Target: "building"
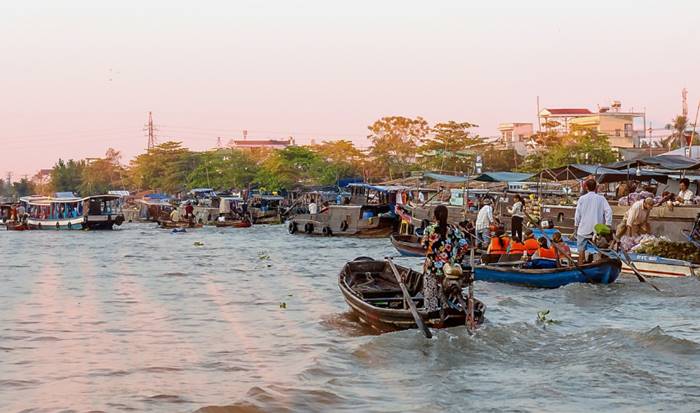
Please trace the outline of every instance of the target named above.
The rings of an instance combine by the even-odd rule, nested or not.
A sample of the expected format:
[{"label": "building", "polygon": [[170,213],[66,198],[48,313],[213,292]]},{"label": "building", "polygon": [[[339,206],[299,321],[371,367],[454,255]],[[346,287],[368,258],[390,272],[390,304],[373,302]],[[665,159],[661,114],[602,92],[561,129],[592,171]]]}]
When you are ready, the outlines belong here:
[{"label": "building", "polygon": [[258,148],[279,149],[283,149],[295,145],[294,138],[291,137],[285,140],[268,139],[262,140],[251,140],[247,139],[237,140],[230,140],[228,146],[237,149],[249,149]]},{"label": "building", "polygon": [[570,127],[575,130],[593,130],[597,132],[608,136],[611,146],[615,148],[633,148],[641,146],[641,142],[645,135],[643,127],[635,131],[634,123],[636,118],[645,118],[645,113],[629,112],[619,112],[620,106],[619,102],[614,102],[612,111],[606,107],[600,108],[599,112],[590,116],[578,117],[570,121]]},{"label": "building", "polygon": [[569,124],[572,119],[589,116],[593,114],[590,110],[583,108],[545,108],[539,112],[539,124],[546,132],[567,133],[571,130]]},{"label": "building", "polygon": [[501,133],[501,140],[504,145],[511,146],[515,143],[524,141],[530,138],[533,134],[533,123],[500,123],[498,129]]}]

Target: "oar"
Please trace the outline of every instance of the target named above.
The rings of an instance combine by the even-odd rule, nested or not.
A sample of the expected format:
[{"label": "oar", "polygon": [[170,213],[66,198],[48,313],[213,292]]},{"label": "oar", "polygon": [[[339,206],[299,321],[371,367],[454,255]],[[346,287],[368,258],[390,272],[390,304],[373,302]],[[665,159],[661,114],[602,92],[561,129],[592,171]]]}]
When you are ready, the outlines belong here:
[{"label": "oar", "polygon": [[419,329],[422,330],[426,338],[432,338],[432,334],[428,328],[424,323],[412,299],[406,286],[403,281],[401,276],[398,271],[391,257],[385,257],[402,291],[404,298],[407,302],[409,306],[410,310]]},{"label": "oar", "polygon": [[[658,291],[661,292],[661,291],[657,286],[650,282],[649,282],[647,278],[641,274],[632,261],[627,252],[623,249],[619,247],[619,254],[616,256],[621,259],[628,267],[630,267],[640,282],[649,284],[653,288]],[[610,255],[605,253],[599,249],[596,245],[589,241],[587,241],[596,251],[600,253],[610,257]]]},{"label": "oar", "polygon": [[[476,328],[475,312],[474,305],[474,275],[475,269],[474,265],[475,245],[472,245],[470,249],[470,264],[471,278],[468,289],[468,303],[467,326],[469,332],[471,335]],[[460,298],[461,300],[461,293]]]}]

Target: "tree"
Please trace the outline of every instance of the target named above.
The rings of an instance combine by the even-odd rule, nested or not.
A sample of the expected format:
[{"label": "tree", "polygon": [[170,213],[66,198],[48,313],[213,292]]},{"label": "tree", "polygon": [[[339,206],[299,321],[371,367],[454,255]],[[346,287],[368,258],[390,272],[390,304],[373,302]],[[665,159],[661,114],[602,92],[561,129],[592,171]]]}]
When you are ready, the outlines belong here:
[{"label": "tree", "polygon": [[490,147],[482,153],[483,162],[485,171],[512,171],[517,169],[523,163],[523,157],[517,154],[517,152],[513,149],[497,149]]},{"label": "tree", "polygon": [[132,160],[129,175],[134,186],[140,189],[155,189],[169,193],[176,193],[185,190],[188,175],[196,168],[196,159],[188,149],[182,147],[180,142],[168,141],[151,149]]},{"label": "tree", "polygon": [[85,161],[76,161],[72,159],[65,163],[61,158],[52,168],[51,175],[51,182],[50,186],[54,192],[68,192],[79,193],[82,178],[82,174],[85,167]]},{"label": "tree", "polygon": [[469,170],[473,164],[473,156],[468,150],[471,146],[481,144],[479,137],[470,135],[469,129],[478,125],[467,122],[461,122],[449,121],[434,125],[431,131],[433,136],[423,140],[423,144],[420,146],[419,151],[423,158],[423,166],[429,169],[444,171],[461,172],[465,172]]},{"label": "tree", "polygon": [[671,125],[670,125],[674,131],[670,136],[662,141],[662,146],[667,146],[669,150],[675,149],[686,144],[683,140],[685,137],[685,131],[688,125],[688,120],[686,116],[679,115],[674,118]]},{"label": "tree", "polygon": [[575,163],[586,164],[603,164],[612,162],[616,160],[615,154],[610,146],[607,136],[592,130],[587,130],[578,134],[565,136],[558,142],[546,147],[537,153],[527,157],[521,169],[525,171],[537,171],[547,168],[553,168]]},{"label": "tree", "polygon": [[200,153],[195,155],[197,165],[187,178],[187,185],[189,189],[200,187],[210,187],[216,189],[244,188],[253,182],[259,168],[249,153],[236,149],[221,149]]},{"label": "tree", "polygon": [[125,184],[123,177],[125,173],[124,169],[120,164],[121,155],[119,151],[110,148],[106,151],[105,158],[95,160],[85,166],[82,172],[80,190],[81,194],[85,195],[106,194],[110,189],[123,188]]},{"label": "tree", "polygon": [[378,172],[393,179],[395,175],[407,172],[415,161],[418,143],[425,139],[430,129],[428,124],[421,116],[414,119],[398,116],[382,117],[367,128],[372,132],[368,137],[372,142],[371,154],[378,169]]},{"label": "tree", "polygon": [[354,177],[359,175],[363,175],[363,169],[366,158],[365,154],[355,147],[351,141],[347,140],[339,140],[335,141],[323,141],[321,144],[312,146],[311,149],[315,152],[329,164],[329,167],[333,168],[337,178],[350,177]]},{"label": "tree", "polygon": [[30,195],[34,193],[34,186],[31,181],[30,182],[27,178],[23,178],[19,181],[17,181],[12,184],[12,188],[13,192],[16,197],[21,197]]},{"label": "tree", "polygon": [[262,164],[255,180],[269,190],[277,190],[291,187],[301,184],[307,185],[314,184],[332,184],[336,178],[335,171],[317,154],[307,147],[295,146],[290,146],[283,149],[274,151]]}]

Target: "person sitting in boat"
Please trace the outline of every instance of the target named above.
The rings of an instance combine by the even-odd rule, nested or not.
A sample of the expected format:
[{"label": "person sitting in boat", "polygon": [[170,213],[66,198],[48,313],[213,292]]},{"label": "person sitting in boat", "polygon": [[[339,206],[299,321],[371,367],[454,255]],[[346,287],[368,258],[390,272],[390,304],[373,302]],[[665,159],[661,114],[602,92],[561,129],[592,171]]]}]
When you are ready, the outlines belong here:
[{"label": "person sitting in boat", "polygon": [[525,253],[526,249],[524,244],[519,236],[515,235],[514,235],[511,240],[509,247],[508,254],[515,255],[522,255]]},{"label": "person sitting in boat", "polygon": [[188,202],[185,208],[185,215],[188,222],[192,223],[194,219],[194,215],[193,213],[194,209],[193,205],[189,202]]},{"label": "person sitting in boat", "polygon": [[523,242],[526,251],[529,256],[534,255],[540,246],[538,242],[535,238],[532,230],[528,228],[524,232],[524,236],[525,238]]},{"label": "person sitting in boat", "polygon": [[676,205],[688,205],[693,203],[694,193],[689,190],[690,180],[687,178],[682,178],[679,182],[679,186],[680,190],[676,199]]},{"label": "person sitting in boat", "polygon": [[469,245],[462,232],[456,227],[447,223],[448,211],[446,206],[438,205],[433,212],[437,223],[426,226],[422,242],[427,251],[424,263],[424,277],[423,284],[424,308],[430,312],[440,308],[441,287],[444,276],[443,267],[447,264],[453,266],[460,262],[469,249]]},{"label": "person sitting in boat", "polygon": [[180,220],[180,215],[179,210],[178,208],[174,208],[171,212],[169,216],[170,220],[173,222],[179,222]]},{"label": "person sitting in boat", "polygon": [[322,205],[320,212],[321,213],[327,212],[330,208],[329,202],[327,201],[325,201]]},{"label": "person sitting in boat", "polygon": [[557,259],[557,253],[554,247],[549,245],[547,238],[543,236],[537,239],[539,246],[536,252],[533,256],[533,259],[541,258],[542,259]]},{"label": "person sitting in boat", "polygon": [[491,254],[500,255],[506,254],[508,246],[510,245],[510,238],[506,236],[504,231],[503,226],[499,226],[495,232],[495,236],[490,239],[489,245],[487,249],[487,254]]},{"label": "person sitting in boat", "polygon": [[557,247],[559,251],[562,251],[570,255],[570,248],[563,239],[562,234],[559,232],[555,232],[552,236],[552,243]]}]

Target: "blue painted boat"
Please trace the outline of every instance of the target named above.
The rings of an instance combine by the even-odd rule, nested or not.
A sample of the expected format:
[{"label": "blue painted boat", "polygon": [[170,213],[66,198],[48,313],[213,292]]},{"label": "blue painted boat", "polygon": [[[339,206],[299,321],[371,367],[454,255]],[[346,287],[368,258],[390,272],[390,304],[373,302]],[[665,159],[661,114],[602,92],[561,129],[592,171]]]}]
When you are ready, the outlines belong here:
[{"label": "blue painted boat", "polygon": [[522,268],[512,265],[486,265],[476,266],[474,270],[475,279],[480,281],[508,283],[538,288],[556,288],[573,283],[592,283],[609,284],[614,282],[620,275],[622,264],[619,259],[604,258],[598,261],[580,266],[552,268]]}]

